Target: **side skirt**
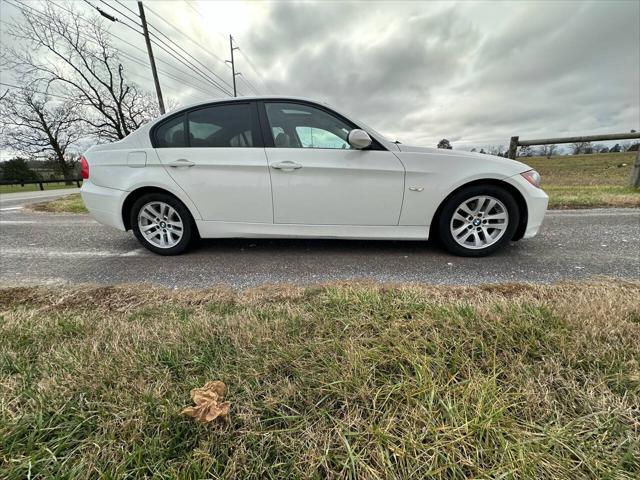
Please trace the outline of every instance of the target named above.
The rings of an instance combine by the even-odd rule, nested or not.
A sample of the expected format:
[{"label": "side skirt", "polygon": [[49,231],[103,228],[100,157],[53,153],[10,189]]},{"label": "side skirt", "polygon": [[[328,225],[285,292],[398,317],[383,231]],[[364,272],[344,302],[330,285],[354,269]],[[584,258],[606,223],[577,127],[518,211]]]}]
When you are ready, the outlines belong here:
[{"label": "side skirt", "polygon": [[429,226],[364,226],[330,225],[273,224],[257,223],[223,222],[196,220],[199,233],[202,238],[313,238],[372,239],[401,240],[428,240]]}]

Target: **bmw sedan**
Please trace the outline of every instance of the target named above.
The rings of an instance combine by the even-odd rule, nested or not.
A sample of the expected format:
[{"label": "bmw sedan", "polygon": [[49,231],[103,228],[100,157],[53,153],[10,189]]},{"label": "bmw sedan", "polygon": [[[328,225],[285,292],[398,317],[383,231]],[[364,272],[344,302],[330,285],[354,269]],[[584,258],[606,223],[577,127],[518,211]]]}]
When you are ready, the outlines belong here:
[{"label": "bmw sedan", "polygon": [[433,236],[452,254],[467,256],[489,255],[509,242],[534,236],[541,226],[549,197],[540,189],[540,175],[525,164],[502,157],[452,150],[409,146],[390,141],[369,126],[323,103],[288,97],[248,97],[198,103],[161,116],[118,142],[93,146],[81,157],[83,183],[81,193],[86,207],[97,221],[124,231],[131,229],[142,245],[162,256],[183,253],[198,237],[392,239],[426,240]]}]

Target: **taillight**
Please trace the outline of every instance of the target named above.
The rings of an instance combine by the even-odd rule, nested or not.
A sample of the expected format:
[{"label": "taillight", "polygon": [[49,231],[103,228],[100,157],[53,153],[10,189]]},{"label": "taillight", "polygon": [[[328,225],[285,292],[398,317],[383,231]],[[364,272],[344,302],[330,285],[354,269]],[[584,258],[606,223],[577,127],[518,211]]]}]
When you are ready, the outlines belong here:
[{"label": "taillight", "polygon": [[85,157],[83,155],[80,160],[81,170],[81,175],[82,179],[86,179],[85,180],[89,178],[89,165]]}]

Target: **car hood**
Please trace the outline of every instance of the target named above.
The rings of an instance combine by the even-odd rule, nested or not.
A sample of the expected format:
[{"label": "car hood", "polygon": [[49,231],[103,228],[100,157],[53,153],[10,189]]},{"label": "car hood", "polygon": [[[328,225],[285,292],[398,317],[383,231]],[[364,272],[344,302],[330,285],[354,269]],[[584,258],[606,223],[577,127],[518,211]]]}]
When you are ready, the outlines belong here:
[{"label": "car hood", "polygon": [[513,174],[521,173],[531,169],[531,167],[521,162],[507,158],[488,154],[458,150],[441,149],[430,147],[423,147],[401,144],[397,144],[399,150],[404,153],[421,154],[427,155],[431,158],[438,157],[443,161],[458,159],[474,159],[481,163],[499,165],[506,169],[513,171]]}]

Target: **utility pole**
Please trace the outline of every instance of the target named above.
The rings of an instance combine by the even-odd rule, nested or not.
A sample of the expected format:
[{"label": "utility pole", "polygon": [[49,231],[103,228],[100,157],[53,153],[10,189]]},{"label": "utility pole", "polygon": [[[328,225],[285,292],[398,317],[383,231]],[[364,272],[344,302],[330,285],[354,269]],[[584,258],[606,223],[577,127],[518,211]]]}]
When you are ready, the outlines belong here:
[{"label": "utility pole", "polygon": [[232,71],[233,85],[233,89],[234,97],[237,97],[236,80],[236,76],[240,74],[235,72],[234,55],[234,50],[236,50],[239,48],[233,46],[233,40],[232,35],[229,35],[230,45],[231,60],[230,61],[228,60],[224,62],[232,64],[231,65]]},{"label": "utility pole", "polygon": [[[143,5],[141,0],[138,0],[138,4],[141,21],[150,63],[159,105],[160,114],[165,114],[165,108],[158,76],[150,39]],[[234,78],[234,88],[235,86],[235,76]]]}]

